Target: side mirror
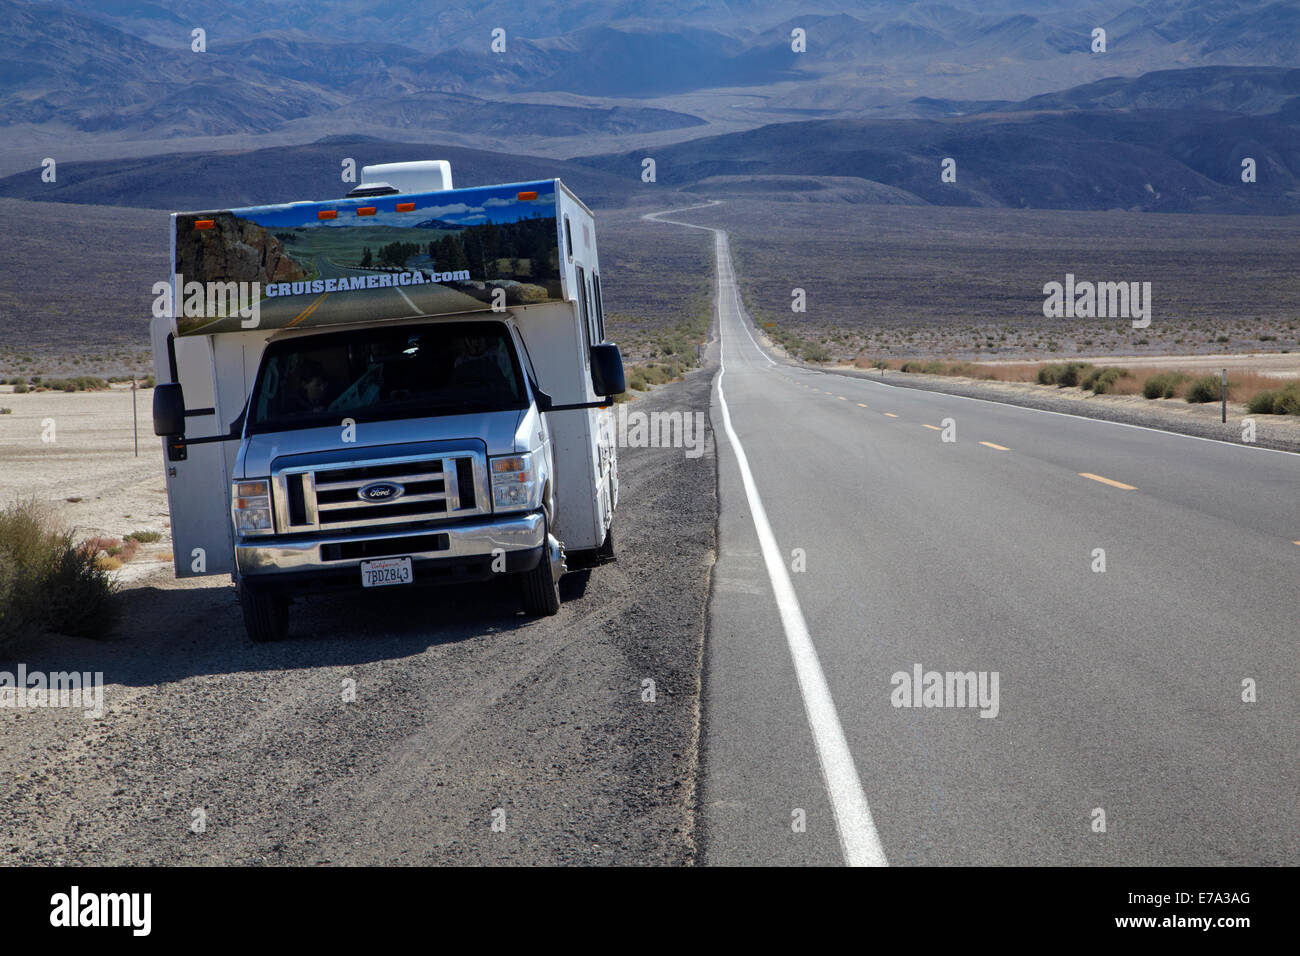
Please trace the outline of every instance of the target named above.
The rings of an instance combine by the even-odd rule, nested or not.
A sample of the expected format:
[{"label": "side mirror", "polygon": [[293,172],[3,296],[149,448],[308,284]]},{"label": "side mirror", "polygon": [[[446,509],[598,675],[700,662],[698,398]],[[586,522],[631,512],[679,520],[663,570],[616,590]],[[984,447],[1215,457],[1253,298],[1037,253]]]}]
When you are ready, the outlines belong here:
[{"label": "side mirror", "polygon": [[183,436],[185,431],[185,407],[182,386],[178,383],[165,383],[156,385],[153,398],[153,418],[155,435],[169,437]]},{"label": "side mirror", "polygon": [[595,392],[602,397],[610,397],[626,391],[625,373],[620,351],[616,344],[602,344],[592,346],[590,353],[592,382]]}]

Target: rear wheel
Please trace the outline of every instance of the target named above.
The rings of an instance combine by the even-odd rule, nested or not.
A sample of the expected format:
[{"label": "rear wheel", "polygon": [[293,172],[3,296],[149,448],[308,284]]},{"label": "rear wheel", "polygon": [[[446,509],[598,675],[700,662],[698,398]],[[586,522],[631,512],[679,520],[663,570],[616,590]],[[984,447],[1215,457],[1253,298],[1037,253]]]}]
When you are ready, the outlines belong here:
[{"label": "rear wheel", "polygon": [[240,581],[238,587],[238,596],[247,633],[251,640],[260,643],[280,641],[287,637],[289,621],[289,599],[284,595]]},{"label": "rear wheel", "polygon": [[548,532],[544,536],[543,553],[536,567],[521,575],[521,592],[524,609],[528,614],[536,616],[551,616],[557,614],[560,606],[559,575],[555,565],[563,566],[563,549]]}]

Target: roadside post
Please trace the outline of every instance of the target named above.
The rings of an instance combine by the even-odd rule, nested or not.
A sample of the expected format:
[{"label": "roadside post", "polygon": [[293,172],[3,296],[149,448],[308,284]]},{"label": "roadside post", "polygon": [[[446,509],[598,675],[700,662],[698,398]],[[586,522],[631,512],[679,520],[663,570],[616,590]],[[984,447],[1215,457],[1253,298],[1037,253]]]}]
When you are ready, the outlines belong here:
[{"label": "roadside post", "polygon": [[1221,422],[1226,424],[1226,406],[1227,384],[1227,369],[1223,367],[1221,377]]},{"label": "roadside post", "polygon": [[138,458],[138,420],[136,396],[136,380],[133,374],[131,385],[133,416],[134,456]]}]

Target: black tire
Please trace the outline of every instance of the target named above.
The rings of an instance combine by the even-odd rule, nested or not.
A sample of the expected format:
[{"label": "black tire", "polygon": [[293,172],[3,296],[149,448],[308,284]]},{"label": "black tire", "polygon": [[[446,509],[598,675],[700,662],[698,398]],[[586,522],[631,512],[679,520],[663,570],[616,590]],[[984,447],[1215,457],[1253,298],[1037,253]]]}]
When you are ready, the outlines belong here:
[{"label": "black tire", "polygon": [[558,613],[560,606],[559,582],[553,572],[549,550],[549,533],[544,538],[543,555],[535,568],[521,575],[521,589],[522,601],[525,612],[534,616],[552,616]]},{"label": "black tire", "polygon": [[612,525],[607,531],[606,537],[602,545],[596,550],[596,556],[600,564],[615,562],[617,559],[613,539]]},{"label": "black tire", "polygon": [[262,643],[282,641],[287,637],[289,622],[289,599],[283,595],[250,585],[242,580],[238,586],[238,596],[247,633],[252,641]]}]

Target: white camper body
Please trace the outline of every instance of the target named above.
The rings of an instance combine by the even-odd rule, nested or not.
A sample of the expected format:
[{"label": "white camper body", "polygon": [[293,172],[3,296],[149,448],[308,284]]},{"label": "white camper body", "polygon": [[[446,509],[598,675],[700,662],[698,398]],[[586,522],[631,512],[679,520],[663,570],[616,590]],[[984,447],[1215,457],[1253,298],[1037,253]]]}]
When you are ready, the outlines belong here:
[{"label": "white camper body", "polygon": [[[454,582],[505,572],[521,575],[528,609],[550,614],[555,580],[569,561],[612,560],[611,525],[619,494],[611,402],[624,385],[616,347],[606,344],[594,221],[590,210],[558,180],[413,194],[410,174],[396,166],[369,168],[357,199],[173,216],[174,315],[153,320],[152,337],[158,383],[154,422],[163,444],[177,575],[230,574],[239,585],[250,634],[259,641],[284,636],[289,595],[325,588]],[[282,257],[259,287],[262,316],[213,313],[179,318],[194,262],[226,261],[210,249],[242,251],[260,245],[262,263]],[[271,411],[291,389],[289,379],[364,354],[364,373],[333,401],[276,418]],[[380,249],[387,263],[339,246],[350,234],[333,225],[340,220],[362,237],[397,235],[417,240]],[[491,378],[503,403],[446,403],[478,392],[457,392],[456,377],[466,369]],[[493,229],[451,222],[446,211],[474,205],[489,211],[519,205]],[[514,240],[532,256],[492,258]],[[233,239],[187,233],[192,229],[229,232]],[[409,397],[427,388],[428,408]],[[451,183],[448,168],[437,170],[436,183]],[[489,278],[512,268],[517,278]],[[303,223],[276,232],[278,222]],[[307,393],[328,385],[311,380]],[[482,377],[464,380],[484,390]]]}]

